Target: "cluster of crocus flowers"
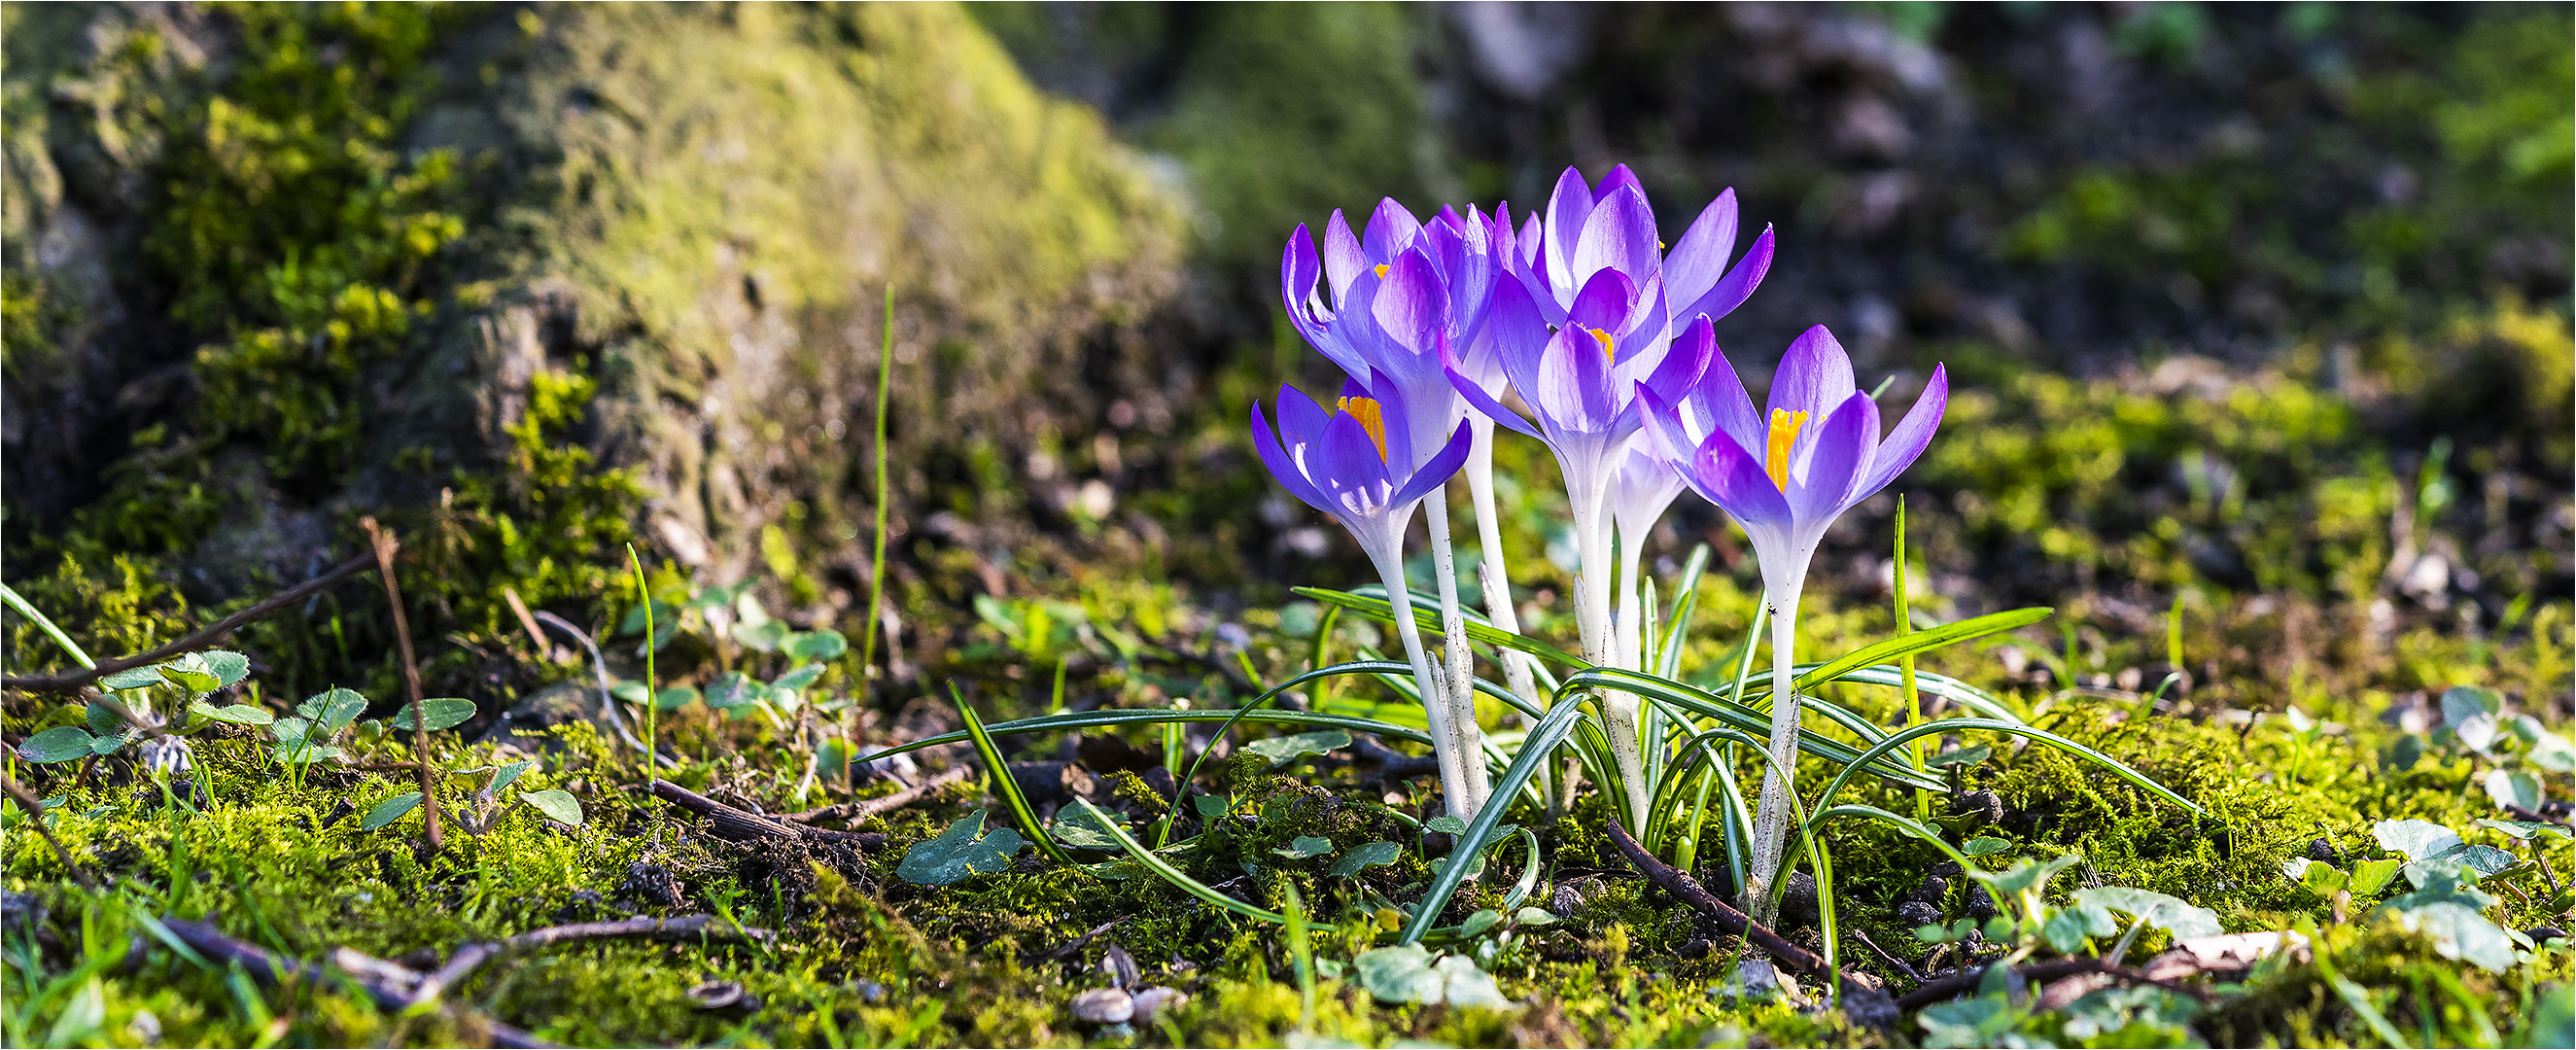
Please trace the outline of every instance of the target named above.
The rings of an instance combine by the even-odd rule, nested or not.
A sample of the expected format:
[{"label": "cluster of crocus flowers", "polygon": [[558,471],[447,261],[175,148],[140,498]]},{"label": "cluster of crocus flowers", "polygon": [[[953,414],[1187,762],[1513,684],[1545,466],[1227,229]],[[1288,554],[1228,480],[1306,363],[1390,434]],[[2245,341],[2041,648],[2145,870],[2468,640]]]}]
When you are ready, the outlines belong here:
[{"label": "cluster of crocus flowers", "polygon": [[[1796,340],[1782,360],[1761,415],[1717,345],[1713,326],[1746,300],[1770,268],[1775,238],[1767,228],[1737,260],[1738,207],[1731,189],[1710,203],[1668,253],[1638,179],[1622,165],[1594,185],[1569,168],[1543,211],[1514,226],[1508,204],[1420,221],[1389,199],[1357,236],[1336,212],[1320,252],[1301,226],[1282,261],[1283,301],[1302,336],[1352,377],[1336,415],[1285,389],[1275,438],[1255,406],[1256,435],[1265,461],[1291,492],[1344,521],[1382,573],[1429,712],[1452,814],[1471,815],[1483,802],[1483,766],[1442,488],[1463,466],[1479,524],[1482,584],[1496,626],[1516,631],[1492,498],[1491,441],[1496,424],[1545,442],[1558,464],[1569,502],[1578,556],[1575,611],[1583,658],[1599,666],[1640,670],[1646,645],[1638,596],[1642,549],[1664,510],[1687,487],[1734,516],[1758,553],[1774,629],[1775,694],[1770,759],[1756,832],[1754,895],[1777,864],[1789,819],[1799,711],[1790,687],[1796,607],[1816,543],[1837,516],[1890,483],[1928,444],[1946,402],[1946,377],[1937,368],[1920,401],[1884,439],[1875,402],[1857,390],[1848,358],[1821,325]],[[1402,542],[1417,503],[1425,513],[1447,645],[1445,661],[1423,652],[1403,574]],[[1646,819],[1646,783],[1636,697],[1603,696],[1606,732],[1633,821]],[[1531,697],[1530,675],[1514,654],[1503,664],[1514,693]],[[1333,433],[1376,435],[1372,458]],[[1504,403],[1515,394],[1527,415]]]}]

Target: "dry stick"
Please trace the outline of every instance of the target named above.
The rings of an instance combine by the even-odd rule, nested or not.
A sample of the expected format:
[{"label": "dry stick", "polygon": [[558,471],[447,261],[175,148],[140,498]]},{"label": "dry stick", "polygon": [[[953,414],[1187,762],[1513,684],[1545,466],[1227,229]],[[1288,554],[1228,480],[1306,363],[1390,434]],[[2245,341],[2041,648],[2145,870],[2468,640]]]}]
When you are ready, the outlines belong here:
[{"label": "dry stick", "polygon": [[414,724],[414,751],[424,824],[423,842],[427,856],[438,853],[442,839],[428,739],[428,731],[423,689],[407,624],[407,618],[394,567],[400,540],[389,530],[382,528],[371,515],[360,519],[361,527],[368,533],[380,576],[389,601]]},{"label": "dry stick", "polygon": [[803,823],[814,823],[827,821],[850,822],[861,820],[905,806],[949,784],[967,779],[971,772],[970,767],[961,764],[945,770],[919,785],[876,798],[833,805],[791,814],[777,814],[778,819]]},{"label": "dry stick", "polygon": [[543,632],[527,605],[511,586],[504,585],[501,590],[507,604],[534,646],[538,659],[550,663],[558,662],[555,657],[556,649],[544,641]]},{"label": "dry stick", "polygon": [[[2013,972],[2027,982],[2046,982],[2080,974],[2099,973],[2130,983],[2153,985],[2192,996],[2204,1002],[2211,1001],[2211,993],[2196,986],[2150,976],[2145,971],[2112,963],[2096,957],[2075,957],[2013,967]],[[1913,1009],[1972,991],[1981,983],[1990,965],[1965,968],[1926,983],[1895,1001],[1900,1009]]]},{"label": "dry stick", "polygon": [[881,848],[889,838],[886,834],[838,832],[785,822],[710,799],[668,781],[656,779],[650,784],[653,794],[671,804],[706,818],[719,838],[738,842],[771,839],[796,839],[827,844],[844,843],[863,849]]},{"label": "dry stick", "polygon": [[144,653],[101,662],[94,668],[52,676],[0,675],[0,686],[34,692],[72,692],[108,674],[155,663],[171,656],[206,647],[245,624],[305,598],[324,587],[375,564],[372,554],[356,556],[327,570],[323,574],[222,619],[211,626]]},{"label": "dry stick", "polygon": [[[161,922],[183,943],[219,964],[238,964],[251,978],[274,987],[291,979],[319,985],[330,985],[330,972],[322,967],[278,956],[254,945],[235,939],[202,922],[166,915]],[[382,973],[342,970],[383,1010],[398,1012],[409,1008],[410,997],[405,990],[393,986]],[[558,1045],[535,1038],[526,1031],[459,1009],[454,1012],[483,1026],[493,1046],[512,1048],[550,1048]],[[373,971],[382,968],[368,965],[362,969]]]},{"label": "dry stick", "polygon": [[[603,715],[623,742],[640,754],[648,752],[647,744],[634,736],[619,712],[610,688],[603,656],[595,643],[581,630],[552,612],[538,609],[534,614],[535,618],[561,631],[580,643],[591,656],[600,691]],[[680,763],[669,756],[655,755],[656,759],[667,768],[676,768]]]},{"label": "dry stick", "polygon": [[1919,984],[1927,983],[1929,978],[1908,963],[1875,944],[1863,929],[1854,928],[1850,932],[1862,943],[1893,969]]},{"label": "dry stick", "polygon": [[498,941],[470,943],[460,947],[445,965],[420,980],[411,998],[409,1010],[436,1001],[446,988],[454,987],[481,965],[499,956],[582,941],[632,938],[662,941],[684,941],[696,938],[730,941],[774,942],[775,934],[767,929],[740,926],[728,919],[705,914],[694,914],[671,919],[637,918],[627,920],[573,924],[545,928],[508,937]]},{"label": "dry stick", "polygon": [[1717,899],[1689,875],[1657,859],[1647,852],[1617,820],[1607,823],[1612,838],[1624,856],[1653,883],[1714,920],[1727,931],[1746,938],[1785,967],[1803,976],[1819,979],[1835,979],[1846,993],[1878,991],[1854,976],[1835,970],[1820,956],[1796,944]]},{"label": "dry stick", "polygon": [[11,778],[0,773],[0,788],[28,810],[28,820],[56,853],[77,881],[86,889],[97,890],[98,884],[85,867],[77,863],[44,821],[44,806],[42,801]]}]

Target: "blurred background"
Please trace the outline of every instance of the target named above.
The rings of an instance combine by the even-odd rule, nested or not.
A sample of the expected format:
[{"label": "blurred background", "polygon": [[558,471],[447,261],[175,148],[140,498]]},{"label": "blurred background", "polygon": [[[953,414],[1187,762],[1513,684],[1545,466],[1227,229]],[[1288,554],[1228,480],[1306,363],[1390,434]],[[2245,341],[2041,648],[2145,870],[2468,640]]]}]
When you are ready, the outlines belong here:
[{"label": "blurred background", "polygon": [[[1061,4],[931,5],[8,5],[5,13],[5,387],[0,387],[0,576],[111,652],[161,641],[365,549],[354,522],[372,513],[405,535],[414,626],[444,692],[507,699],[551,676],[503,595],[607,629],[634,601],[618,575],[633,541],[670,602],[743,582],[791,623],[864,631],[877,514],[889,531],[889,696],[941,673],[1067,659],[1130,690],[1188,690],[1137,670],[1140,651],[1177,664],[1314,630],[1284,588],[1359,579],[1357,550],[1262,476],[1244,433],[1251,400],[1330,378],[1280,315],[1276,254],[1294,226],[1376,203],[1539,206],[1562,168],[1634,167],[1671,231],[1732,186],[1748,223],[1778,228],[1778,264],[1718,338],[1756,386],[1792,336],[1823,322],[1904,400],[1938,361],[1954,376],[1950,421],[1921,466],[1838,528],[1820,559],[1836,607],[1884,614],[1893,494],[1907,496],[1920,596],[1942,617],[2031,602],[2064,609],[2067,677],[2110,679],[2158,655],[2259,705],[2322,687],[2330,667],[2392,694],[2457,680],[2490,640],[2522,638],[2560,657],[2514,670],[2562,713],[2576,476],[2571,476],[2571,18],[2565,5],[2115,4]],[[298,686],[395,681],[381,599],[352,583],[242,636],[263,671]],[[1553,467],[1534,447],[1506,444],[1508,550],[1542,632],[1565,585]],[[1670,565],[1708,541],[1727,587],[1753,570],[1717,512],[1686,496],[1650,552]],[[887,337],[889,500],[875,498],[880,348]],[[10,669],[50,665],[13,624]],[[2190,659],[2164,644],[2172,623],[2190,624]]]}]

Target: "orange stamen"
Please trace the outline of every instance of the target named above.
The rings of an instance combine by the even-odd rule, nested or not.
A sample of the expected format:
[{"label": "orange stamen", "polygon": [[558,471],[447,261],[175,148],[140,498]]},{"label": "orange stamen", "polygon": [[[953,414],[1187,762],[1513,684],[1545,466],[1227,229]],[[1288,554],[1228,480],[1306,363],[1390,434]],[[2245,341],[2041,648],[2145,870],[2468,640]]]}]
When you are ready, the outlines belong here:
[{"label": "orange stamen", "polygon": [[1584,328],[1583,331],[1592,336],[1599,344],[1605,356],[1605,360],[1615,363],[1615,348],[1613,338],[1608,332],[1597,329]]},{"label": "orange stamen", "polygon": [[1378,401],[1370,398],[1343,397],[1339,401],[1340,410],[1357,418],[1376,446],[1382,462],[1386,461],[1388,454],[1386,433],[1382,407]]},{"label": "orange stamen", "polygon": [[1808,419],[1808,413],[1774,409],[1770,419],[1764,468],[1777,488],[1785,493],[1790,464],[1790,453],[1801,429]]}]

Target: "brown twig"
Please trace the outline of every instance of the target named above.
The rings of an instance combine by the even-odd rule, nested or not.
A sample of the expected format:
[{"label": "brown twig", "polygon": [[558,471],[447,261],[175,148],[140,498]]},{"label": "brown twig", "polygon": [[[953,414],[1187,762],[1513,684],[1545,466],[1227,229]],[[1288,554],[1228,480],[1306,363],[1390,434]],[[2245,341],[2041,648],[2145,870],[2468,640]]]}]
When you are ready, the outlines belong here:
[{"label": "brown twig", "polygon": [[[295,980],[318,984],[326,981],[330,975],[323,967],[274,955],[259,947],[231,937],[202,922],[165,916],[161,922],[183,943],[220,964],[237,964],[253,979],[272,986]],[[389,1012],[399,1012],[409,1007],[411,996],[384,972],[391,964],[369,959],[368,964],[354,968],[338,967],[379,1006]],[[550,1048],[559,1045],[537,1039],[526,1031],[459,1009],[455,1014],[482,1024],[493,1046],[513,1048]]]},{"label": "brown twig", "polygon": [[894,810],[918,800],[949,784],[967,779],[971,772],[970,768],[962,764],[943,771],[921,784],[880,797],[838,804],[796,813],[776,815],[781,820],[807,824],[825,822],[854,822]]},{"label": "brown twig", "polygon": [[[2118,965],[2095,957],[2075,957],[2013,967],[2013,972],[2027,982],[2042,983],[2080,974],[2097,973],[2130,983],[2149,984],[2190,995],[2207,1003],[2212,997],[2207,990],[2177,981],[2153,977],[2142,970]],[[1914,1009],[1968,992],[1980,984],[1989,966],[1962,969],[1926,983],[1896,1000],[1900,1009]]]},{"label": "brown twig", "polygon": [[448,988],[453,987],[486,962],[501,956],[575,942],[630,938],[663,941],[683,941],[695,938],[734,941],[772,942],[776,935],[768,929],[740,926],[730,920],[702,913],[670,919],[638,918],[619,921],[571,924],[540,929],[490,942],[471,943],[461,946],[445,964],[419,981],[410,999],[411,1009],[434,1001]]},{"label": "brown twig", "polygon": [[710,799],[668,781],[656,779],[650,784],[653,794],[671,804],[706,818],[719,838],[739,842],[773,839],[796,839],[824,843],[845,843],[861,849],[872,849],[884,846],[888,838],[885,834],[839,832],[784,822],[771,817],[754,813]]},{"label": "brown twig", "polygon": [[373,554],[357,556],[326,570],[323,574],[222,619],[211,626],[144,653],[105,661],[90,669],[49,676],[0,675],[0,686],[32,692],[72,692],[108,674],[155,663],[174,655],[206,647],[245,624],[305,598],[328,585],[373,565]]},{"label": "brown twig", "polygon": [[442,839],[430,753],[424,692],[407,624],[407,617],[394,566],[400,540],[370,516],[362,517],[359,523],[368,535],[381,580],[388,597],[414,725],[413,756],[417,767],[425,856],[438,853]]},{"label": "brown twig", "polygon": [[76,880],[86,889],[96,890],[99,884],[84,866],[75,861],[44,820],[45,808],[41,799],[4,774],[0,774],[0,789],[5,789],[6,793],[28,811],[27,819],[56,853]]},{"label": "brown twig", "polygon": [[1892,968],[1918,984],[1926,983],[1929,979],[1910,964],[1896,957],[1876,944],[1863,929],[1854,928],[1849,932]]},{"label": "brown twig", "polygon": [[[536,610],[534,614],[536,619],[563,632],[581,644],[591,657],[598,685],[603,716],[622,741],[639,754],[648,753],[647,745],[633,734],[618,709],[610,689],[604,658],[597,646],[586,633],[550,611]],[[679,762],[667,755],[656,755],[651,758],[666,768],[678,768]]]}]

